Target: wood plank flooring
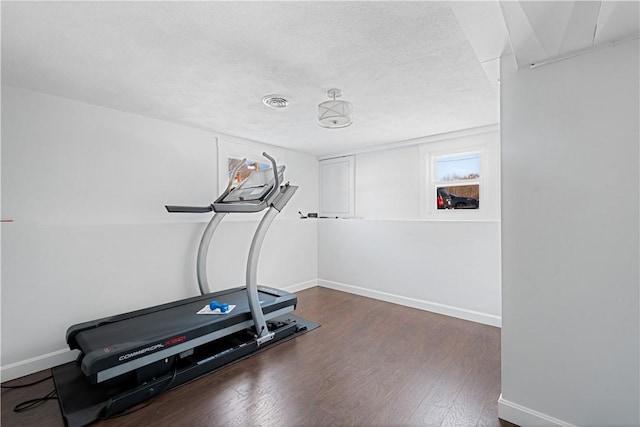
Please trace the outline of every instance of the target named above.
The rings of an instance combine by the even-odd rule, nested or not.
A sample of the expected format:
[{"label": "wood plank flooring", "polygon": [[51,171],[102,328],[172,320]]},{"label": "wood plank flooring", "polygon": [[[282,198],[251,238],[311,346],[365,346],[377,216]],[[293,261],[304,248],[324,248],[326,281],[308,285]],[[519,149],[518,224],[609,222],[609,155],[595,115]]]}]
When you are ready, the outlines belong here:
[{"label": "wood plank flooring", "polygon": [[[500,391],[500,329],[323,288],[313,288],[298,293],[299,302],[296,314],[321,324],[320,328],[275,346],[162,395],[151,404],[127,416],[96,423],[97,426],[225,426],[229,425],[250,426],[414,425],[419,426],[514,426],[497,418],[497,401]],[[54,388],[50,380],[28,389],[2,390],[2,426],[62,426],[63,422],[56,401],[50,401],[28,412],[17,414],[12,412],[13,405],[24,400],[42,396]],[[8,383],[9,385],[45,377],[50,371],[45,371]]]}]

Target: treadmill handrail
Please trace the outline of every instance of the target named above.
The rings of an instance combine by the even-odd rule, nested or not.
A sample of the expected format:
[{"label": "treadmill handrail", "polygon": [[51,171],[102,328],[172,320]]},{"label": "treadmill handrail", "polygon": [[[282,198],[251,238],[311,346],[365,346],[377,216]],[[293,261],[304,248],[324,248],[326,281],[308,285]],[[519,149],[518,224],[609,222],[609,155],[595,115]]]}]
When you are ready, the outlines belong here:
[{"label": "treadmill handrail", "polygon": [[[271,205],[270,204],[273,198],[278,192],[280,188],[280,182],[277,164],[275,159],[266,152],[263,152],[262,155],[268,159],[271,163],[274,176],[274,183],[273,187],[269,193],[265,198],[267,205]],[[284,168],[283,171],[284,173]]]},{"label": "treadmill handrail", "polygon": [[214,232],[226,214],[233,212],[257,212],[267,209],[256,230],[253,237],[247,261],[246,278],[246,291],[255,328],[257,346],[273,338],[273,334],[269,331],[258,296],[257,287],[257,266],[261,247],[268,229],[273,221],[298,188],[287,184],[282,186],[280,174],[284,172],[285,166],[278,167],[276,159],[264,151],[262,155],[270,161],[273,173],[273,179],[272,186],[264,197],[250,201],[223,201],[234,191],[233,184],[236,175],[241,166],[245,164],[246,158],[235,166],[232,172],[226,189],[211,206],[216,213],[206,227],[200,242],[196,263],[197,279],[201,294],[204,295],[210,292],[207,275],[207,254]]},{"label": "treadmill handrail", "polygon": [[211,289],[208,283],[207,266],[207,259],[208,251],[214,232],[227,214],[224,212],[216,212],[206,227],[200,242],[198,249],[196,264],[196,269],[198,285],[202,296],[203,295],[210,293]]},{"label": "treadmill handrail", "polygon": [[[257,339],[263,338],[267,341],[270,334],[267,326],[258,296],[257,271],[258,260],[262,245],[268,229],[276,216],[280,212],[271,206],[261,220],[254,234],[250,248],[247,261],[246,278],[246,287],[249,305],[252,314]],[[262,343],[258,340],[258,344]]]}]

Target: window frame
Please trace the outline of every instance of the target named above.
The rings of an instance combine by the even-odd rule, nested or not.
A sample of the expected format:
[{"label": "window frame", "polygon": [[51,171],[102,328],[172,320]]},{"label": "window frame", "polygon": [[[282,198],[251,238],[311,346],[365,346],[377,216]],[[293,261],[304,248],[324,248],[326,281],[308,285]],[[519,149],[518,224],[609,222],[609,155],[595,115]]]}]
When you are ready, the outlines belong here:
[{"label": "window frame", "polygon": [[[483,178],[486,160],[486,151],[482,149],[480,150],[469,150],[457,151],[454,153],[439,154],[435,153],[430,153],[431,166],[430,170],[431,174],[431,186],[432,194],[434,200],[428,201],[428,208],[434,209],[437,211],[442,211],[442,209],[438,209],[437,206],[436,192],[438,188],[447,188],[470,185],[478,185],[479,189],[479,202],[482,199],[484,186]],[[479,177],[474,179],[442,181],[437,178],[438,167],[437,164],[439,159],[456,156],[467,155],[471,154],[476,154],[480,157],[479,172]],[[480,207],[474,211],[480,211]],[[429,199],[428,190],[427,189],[427,196]],[[481,202],[479,206],[483,206]]]},{"label": "window frame", "polygon": [[[420,191],[420,218],[437,221],[494,221],[500,219],[499,196],[499,135],[496,131],[457,138],[420,144],[420,170],[421,174]],[[437,181],[436,161],[440,158],[459,155],[477,152],[480,156],[480,178],[471,180]],[[453,187],[463,185],[475,185],[479,185],[479,209],[437,209],[436,190],[440,187]]]}]

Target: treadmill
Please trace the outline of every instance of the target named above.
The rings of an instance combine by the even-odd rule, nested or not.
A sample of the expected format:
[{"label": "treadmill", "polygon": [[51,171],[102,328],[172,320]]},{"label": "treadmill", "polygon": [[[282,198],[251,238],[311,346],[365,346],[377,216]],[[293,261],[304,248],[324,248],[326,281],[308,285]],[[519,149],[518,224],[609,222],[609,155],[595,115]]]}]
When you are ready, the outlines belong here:
[{"label": "treadmill", "polygon": [[[196,265],[200,296],[74,325],[67,330],[66,339],[70,348],[81,350],[76,361],[51,369],[65,423],[70,426],[83,426],[99,419],[108,418],[167,390],[251,353],[260,347],[306,330],[307,322],[291,314],[298,300],[294,294],[257,284],[257,267],[260,250],[267,231],[273,220],[295,193],[298,187],[282,183],[285,167],[277,165],[273,157],[262,153],[271,163],[271,169],[255,170],[238,185],[234,186],[235,176],[246,160],[241,161],[232,172],[228,186],[221,196],[209,206],[166,206],[167,211],[173,213],[198,213],[215,211],[214,215],[206,227],[199,246]],[[246,274],[246,286],[211,293],[209,288],[206,265],[208,249],[215,230],[228,213],[251,213],[266,210],[255,232],[249,251]],[[213,301],[229,304],[230,309],[226,314],[197,314]]]}]

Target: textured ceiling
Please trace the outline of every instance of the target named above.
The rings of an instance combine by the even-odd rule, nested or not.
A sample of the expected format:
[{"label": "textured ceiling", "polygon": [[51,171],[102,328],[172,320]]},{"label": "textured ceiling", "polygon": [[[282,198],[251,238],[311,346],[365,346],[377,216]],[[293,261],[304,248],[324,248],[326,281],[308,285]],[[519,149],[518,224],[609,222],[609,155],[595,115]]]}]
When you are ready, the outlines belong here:
[{"label": "textured ceiling", "polygon": [[[510,47],[520,67],[536,64],[639,36],[639,1],[607,1],[367,2],[242,2],[2,2],[2,82],[7,84],[240,137],[322,155],[490,124],[499,122],[498,84],[499,57]],[[317,125],[317,105],[327,99],[326,90],[338,86],[354,107],[354,125],[345,129],[326,129]],[[261,100],[266,94],[283,94],[292,100],[289,108],[277,111],[262,105]]]},{"label": "textured ceiling", "polygon": [[[121,110],[320,155],[350,150],[499,122],[498,89],[491,83],[447,2],[10,2],[2,1],[2,79],[3,83]],[[341,129],[325,129],[317,125],[317,105],[328,99],[325,92],[334,86],[343,90],[343,98],[354,105],[354,125]],[[274,93],[291,97],[291,106],[283,110],[270,109],[261,103],[263,96]]]}]

